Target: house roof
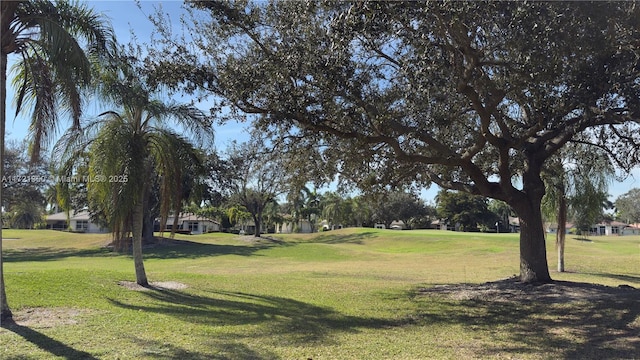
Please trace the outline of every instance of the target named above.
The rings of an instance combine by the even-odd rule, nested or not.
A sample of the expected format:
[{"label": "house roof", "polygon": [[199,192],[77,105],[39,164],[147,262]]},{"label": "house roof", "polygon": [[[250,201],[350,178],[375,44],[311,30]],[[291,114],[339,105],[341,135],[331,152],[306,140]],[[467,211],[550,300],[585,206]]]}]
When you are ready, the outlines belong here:
[{"label": "house roof", "polygon": [[604,222],[601,222],[595,225],[598,226],[621,226],[625,227],[630,225],[627,224],[622,222],[616,221],[608,221]]},{"label": "house roof", "polygon": [[[219,222],[215,220],[211,219],[207,217],[201,216],[191,213],[182,213],[178,214],[178,222],[191,221],[206,221],[211,222],[217,224],[219,224]],[[174,220],[174,216],[169,216],[167,219],[167,224],[171,224]]]},{"label": "house roof", "polygon": [[[69,210],[69,220],[73,220],[90,221],[90,213],[86,210],[82,210],[77,212],[74,210]],[[46,221],[54,222],[59,221],[67,221],[67,212],[60,212],[52,214],[46,216]]]},{"label": "house roof", "polygon": [[[178,219],[179,222],[188,221],[208,221],[214,223],[219,224],[219,222],[205,217],[190,213],[180,213]],[[90,221],[90,213],[86,210],[82,210],[77,212],[74,210],[69,210],[69,220]],[[46,216],[46,221],[50,222],[67,221],[67,212],[60,212],[52,214]],[[173,223],[173,217],[169,217],[167,223]]]}]

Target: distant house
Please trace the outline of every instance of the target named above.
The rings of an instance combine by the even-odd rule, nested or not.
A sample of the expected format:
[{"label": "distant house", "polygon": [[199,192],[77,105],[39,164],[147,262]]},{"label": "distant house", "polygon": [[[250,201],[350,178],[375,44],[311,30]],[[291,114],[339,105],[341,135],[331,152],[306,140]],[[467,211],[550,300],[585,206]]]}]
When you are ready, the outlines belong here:
[{"label": "distant house", "polygon": [[[234,230],[238,230],[246,234],[255,234],[256,232],[256,227],[255,223],[253,219],[249,219],[241,221],[235,225]],[[265,222],[261,223],[261,228],[260,232],[265,233],[264,223]]]},{"label": "distant house", "polygon": [[622,231],[620,235],[626,236],[627,235],[640,235],[640,224],[629,224],[631,225],[627,225]]},{"label": "distant house", "polygon": [[[297,227],[297,232],[302,233],[311,233],[314,231],[314,227],[312,223],[308,220],[303,219],[298,222]],[[295,225],[293,221],[284,222],[284,223],[276,225],[276,233],[293,233],[296,223]]]},{"label": "distant house", "polygon": [[591,234],[596,235],[640,235],[640,228],[618,221],[606,221],[595,225],[591,226]]},{"label": "distant house", "polygon": [[[545,232],[553,234],[556,234],[558,230],[558,224],[556,223],[546,223],[545,226]],[[566,223],[565,226],[565,233],[568,234],[573,227],[574,225],[571,223]]]},{"label": "distant house", "polygon": [[430,229],[441,230],[448,230],[448,228],[447,221],[442,219],[439,219],[431,221],[430,225]]},{"label": "distant house", "polygon": [[69,230],[77,232],[96,233],[104,233],[109,232],[109,230],[91,221],[89,212],[86,210],[77,211],[71,210],[67,219],[67,212],[61,212],[49,215],[46,216],[47,229],[58,230],[63,230],[61,231]]},{"label": "distant house", "polygon": [[519,233],[520,231],[520,221],[519,217],[514,217],[510,216],[508,217],[509,223],[509,231],[512,233]]},{"label": "distant house", "polygon": [[[202,234],[212,232],[217,232],[221,230],[220,224],[218,221],[190,213],[180,213],[178,216],[176,231],[192,234]],[[164,231],[171,231],[174,223],[174,216],[169,216],[165,225]]]},{"label": "distant house", "polygon": [[[394,221],[390,224],[389,229],[398,230],[403,230],[408,228],[404,222],[402,221]],[[386,229],[386,225],[383,223],[376,223],[373,228],[380,229]]]},{"label": "distant house", "polygon": [[628,224],[616,221],[612,221],[608,222],[603,222],[593,225],[590,230],[591,234],[596,235],[632,235],[626,233],[625,229],[630,226]]},{"label": "distant house", "polygon": [[[640,235],[640,227],[638,224],[630,225],[622,222],[614,221],[606,221],[595,224],[590,227],[589,235],[596,236],[601,236],[618,235],[622,236],[631,235]],[[546,232],[554,234],[557,232],[558,225],[554,223],[551,223],[546,225]],[[569,233],[574,226],[572,223],[566,223],[566,233]]]}]

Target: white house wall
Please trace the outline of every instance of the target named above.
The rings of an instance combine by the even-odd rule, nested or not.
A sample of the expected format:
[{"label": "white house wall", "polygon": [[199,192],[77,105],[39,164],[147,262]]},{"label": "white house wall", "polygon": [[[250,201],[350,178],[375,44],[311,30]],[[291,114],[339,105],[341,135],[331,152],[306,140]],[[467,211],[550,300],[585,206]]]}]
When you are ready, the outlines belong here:
[{"label": "white house wall", "polygon": [[[312,224],[308,221],[302,220],[298,225],[299,232],[302,233],[312,233],[313,231]],[[278,229],[277,232],[282,233],[292,233],[294,227],[292,222],[287,222],[289,223],[285,223],[278,225]]]}]

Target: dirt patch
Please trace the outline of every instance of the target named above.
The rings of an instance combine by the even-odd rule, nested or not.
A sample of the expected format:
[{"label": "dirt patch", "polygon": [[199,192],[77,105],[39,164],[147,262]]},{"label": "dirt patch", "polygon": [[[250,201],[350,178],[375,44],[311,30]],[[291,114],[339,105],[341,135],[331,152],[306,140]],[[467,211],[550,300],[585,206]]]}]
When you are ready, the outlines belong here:
[{"label": "dirt patch", "polygon": [[443,294],[455,300],[487,300],[499,302],[529,302],[533,301],[547,303],[560,303],[574,301],[580,301],[603,300],[623,297],[630,299],[640,300],[640,290],[627,285],[621,285],[617,287],[612,287],[596,284],[560,281],[544,284],[524,284],[516,277],[480,284],[465,284],[437,285],[433,287],[419,289],[420,294]]},{"label": "dirt patch", "polygon": [[89,310],[69,308],[26,308],[21,310],[13,311],[13,322],[15,325],[32,328],[49,328],[64,325],[73,325],[78,323],[80,317],[90,312]]},{"label": "dirt patch", "polygon": [[188,285],[178,282],[171,281],[163,282],[150,282],[149,286],[145,287],[140,285],[135,282],[127,281],[119,281],[118,284],[119,285],[133,291],[150,291],[154,290],[158,291],[167,290],[179,290],[188,288]]},{"label": "dirt patch", "polygon": [[[640,339],[640,290],[627,285],[613,287],[587,283],[560,281],[537,285],[521,283],[516,277],[482,284],[460,284],[436,286],[418,289],[416,301],[424,308],[410,320],[430,324],[437,322],[448,324],[463,325],[465,329],[471,329],[483,338],[481,346],[474,342],[474,358],[523,358],[542,358],[565,359],[638,359],[638,346]],[[461,358],[469,357],[467,353],[459,353]]]}]

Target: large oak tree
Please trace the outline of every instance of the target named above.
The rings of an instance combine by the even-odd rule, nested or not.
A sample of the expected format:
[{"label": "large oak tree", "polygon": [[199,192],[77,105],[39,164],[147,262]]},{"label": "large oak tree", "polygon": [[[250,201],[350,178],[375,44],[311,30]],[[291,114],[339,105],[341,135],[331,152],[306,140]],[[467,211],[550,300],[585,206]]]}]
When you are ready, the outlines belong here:
[{"label": "large oak tree", "polygon": [[569,142],[580,141],[602,148],[618,166],[628,169],[638,163],[640,145],[640,30],[640,6],[631,2],[412,2],[299,2],[193,1],[188,40],[174,37],[163,28],[166,44],[148,66],[155,74],[155,80],[218,96],[244,116],[252,113],[257,127],[281,139],[292,150],[321,152],[326,166],[366,187],[393,184],[425,185],[436,182],[440,187],[506,201],[520,216],[520,279],[525,282],[550,282],[540,207],[545,188],[540,174],[545,162]]}]

